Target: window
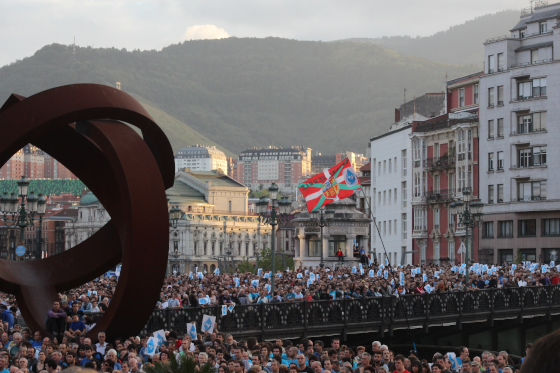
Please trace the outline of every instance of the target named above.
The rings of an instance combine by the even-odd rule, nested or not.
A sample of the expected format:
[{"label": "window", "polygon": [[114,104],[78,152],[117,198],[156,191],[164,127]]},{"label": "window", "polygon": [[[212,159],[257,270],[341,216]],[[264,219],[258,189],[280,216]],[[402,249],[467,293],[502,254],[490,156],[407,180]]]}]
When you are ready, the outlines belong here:
[{"label": "window", "polygon": [[531,219],[529,220],[519,220],[518,223],[518,236],[521,237],[532,236],[536,236],[536,221],[535,219]]},{"label": "window", "polygon": [[439,193],[440,189],[440,175],[434,175],[433,180],[433,188],[434,192],[435,192]]},{"label": "window", "polygon": [[539,23],[539,30],[540,34],[543,34],[548,32],[547,26],[547,22],[545,21]]},{"label": "window", "polygon": [[513,250],[511,249],[500,249],[499,251],[500,259],[500,263],[505,263],[503,262],[509,263],[513,263]]},{"label": "window", "polygon": [[402,197],[401,195],[402,203],[402,207],[405,208],[407,207],[407,183],[406,181],[401,183],[401,189]]},{"label": "window", "polygon": [[504,199],[503,192],[503,184],[498,184],[497,187],[497,203],[503,203],[503,197]]},{"label": "window", "polygon": [[388,202],[389,206],[391,204],[392,196],[392,191],[390,188],[388,191]]},{"label": "window", "polygon": [[533,87],[532,91],[532,95],[535,97],[546,96],[546,78],[542,78],[538,79],[534,79],[532,82],[532,87]]},{"label": "window", "polygon": [[394,188],[394,194],[393,192],[394,198],[394,203],[397,203],[397,188]]},{"label": "window", "polygon": [[407,152],[406,150],[402,150],[401,152],[402,162],[402,176],[407,176]]},{"label": "window", "polygon": [[513,221],[499,221],[498,224],[498,229],[499,229],[498,233],[498,237],[503,238],[509,237],[513,237]]},{"label": "window", "polygon": [[497,169],[499,170],[503,170],[504,168],[504,152],[502,151],[498,152],[497,153]]},{"label": "window", "polygon": [[556,235],[560,235],[560,219],[554,218],[556,219],[543,219],[542,222],[542,234],[547,236]]},{"label": "window", "polygon": [[455,242],[453,241],[449,241],[448,244],[448,253],[450,261],[451,264],[455,263]]},{"label": "window", "polygon": [[521,134],[524,133],[529,133],[533,131],[533,117],[530,113],[529,115],[519,115],[518,118],[518,130],[517,132]]},{"label": "window", "polygon": [[316,237],[314,237],[309,240],[308,247],[308,256],[311,257],[316,257],[321,255],[320,251],[321,249],[321,243],[320,238]]},{"label": "window", "polygon": [[494,222],[484,222],[483,225],[483,233],[482,231],[483,236],[481,237],[486,238],[494,238]]},{"label": "window", "polygon": [[440,147],[439,143],[435,143],[433,146],[433,157],[435,158],[439,158],[440,154]]},{"label": "window", "polygon": [[392,159],[389,159],[388,162],[388,172],[391,173],[392,171]]},{"label": "window", "polygon": [[[421,159],[420,146],[420,139],[416,138],[413,141],[413,155],[414,161],[418,161]],[[415,167],[417,167],[416,165]]]},{"label": "window", "polygon": [[382,175],[381,174],[381,162],[378,162],[378,176]]},{"label": "window", "polygon": [[397,172],[397,157],[394,157],[394,163],[393,161],[394,168],[393,172]]},{"label": "window", "polygon": [[387,169],[386,165],[387,161],[385,159],[383,162],[383,173],[385,176]]},{"label": "window", "polygon": [[435,229],[439,229],[440,223],[440,209],[436,208],[435,210],[434,208],[434,221]]},{"label": "window", "polygon": [[477,83],[475,86],[474,84],[473,95],[473,100],[474,104],[478,104],[479,102],[479,86]]},{"label": "window", "polygon": [[394,234],[397,234],[397,219],[394,219]]},{"label": "window", "polygon": [[546,151],[546,146],[536,147],[518,150],[518,167],[522,168],[535,166],[546,165],[547,160]]},{"label": "window", "polygon": [[488,123],[488,139],[494,139],[494,120],[489,120]]},{"label": "window", "polygon": [[539,57],[538,56],[538,49],[534,50],[531,50],[531,63],[533,64],[537,63]]},{"label": "window", "polygon": [[494,88],[492,87],[493,88],[488,88],[488,106],[490,107],[494,107]]},{"label": "window", "polygon": [[459,107],[461,107],[465,106],[465,90],[464,88],[460,88],[459,91]]},{"label": "window", "polygon": [[533,82],[530,81],[526,82],[519,82],[518,85],[518,100],[523,100],[531,97],[532,95],[532,83]]},{"label": "window", "polygon": [[383,192],[383,204],[385,207],[386,203],[386,193],[388,192],[384,191]]},{"label": "window", "polygon": [[331,235],[329,239],[329,250],[328,255],[332,257],[333,256],[335,256],[339,248],[344,252],[345,252],[346,247],[346,243],[345,236],[341,235]]},{"label": "window", "polygon": [[521,168],[530,167],[531,165],[531,149],[523,149],[518,151],[518,167]]},{"label": "window", "polygon": [[494,202],[494,185],[489,185],[488,188],[488,204],[493,204]]},{"label": "window", "polygon": [[386,235],[386,221],[383,221],[383,235]]},{"label": "window", "polygon": [[494,153],[492,152],[488,154],[488,171],[493,171],[494,169]]},{"label": "window", "polygon": [[528,182],[518,183],[518,196],[517,200],[520,201],[543,200],[546,200],[547,188],[546,181],[539,181],[535,182]]},{"label": "window", "polygon": [[547,164],[546,159],[546,147],[533,147],[532,150],[532,162],[534,166],[545,165]]},{"label": "window", "polygon": [[504,103],[504,87],[502,86],[498,86],[497,89],[497,95],[498,105],[503,105]]},{"label": "window", "polygon": [[404,213],[401,215],[402,225],[402,229],[401,227],[402,233],[402,239],[405,240],[407,239],[407,215],[408,214]]},{"label": "window", "polygon": [[427,229],[426,224],[426,210],[420,207],[421,208],[415,208],[414,211],[414,228],[412,228],[416,231],[424,231]]},{"label": "window", "polygon": [[458,191],[461,192],[466,188],[465,179],[466,174],[465,170],[465,166],[459,166],[458,171]]},{"label": "window", "polygon": [[504,137],[503,119],[504,118],[501,118],[497,119],[497,137]]},{"label": "window", "polygon": [[434,248],[433,259],[435,260],[439,260],[440,258],[440,242],[434,242]]},{"label": "window", "polygon": [[520,29],[520,38],[525,38],[526,36],[527,31],[526,29],[522,29],[521,31]]},{"label": "window", "polygon": [[420,176],[420,172],[415,172],[414,175],[414,190],[413,188],[414,193],[414,197],[420,197],[421,195],[421,184],[420,186],[421,181]]},{"label": "window", "polygon": [[503,53],[498,53],[497,55],[497,59],[498,67],[497,65],[498,71],[503,71],[504,69],[504,58]]},{"label": "window", "polygon": [[488,58],[488,72],[489,74],[495,72],[495,60],[494,55],[489,55]]}]

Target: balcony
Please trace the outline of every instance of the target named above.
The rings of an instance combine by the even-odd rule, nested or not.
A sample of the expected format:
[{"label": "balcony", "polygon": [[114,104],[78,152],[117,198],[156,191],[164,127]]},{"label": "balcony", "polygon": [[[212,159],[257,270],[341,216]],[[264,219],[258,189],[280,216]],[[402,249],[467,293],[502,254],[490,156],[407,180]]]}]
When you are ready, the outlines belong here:
[{"label": "balcony", "polygon": [[438,157],[428,158],[423,161],[424,165],[424,167],[431,171],[434,170],[442,169],[446,169],[455,167],[455,157],[453,156],[440,156],[442,157]]},{"label": "balcony", "polygon": [[546,129],[547,128],[532,128],[528,129],[521,129],[521,131],[512,130],[510,134],[512,136],[522,135],[525,134],[532,133],[547,132]]},{"label": "balcony", "polygon": [[441,189],[438,191],[426,191],[425,194],[428,203],[443,203],[452,201],[454,196],[453,190],[447,189]]},{"label": "balcony", "polygon": [[546,197],[542,196],[533,196],[529,197],[516,197],[512,198],[511,202],[523,202],[538,201],[542,201],[546,200]]},{"label": "balcony", "polygon": [[542,59],[544,60],[539,60],[527,62],[519,63],[511,65],[510,64],[510,68],[513,68],[527,66],[531,65],[544,63],[551,62],[554,60],[552,59]]}]

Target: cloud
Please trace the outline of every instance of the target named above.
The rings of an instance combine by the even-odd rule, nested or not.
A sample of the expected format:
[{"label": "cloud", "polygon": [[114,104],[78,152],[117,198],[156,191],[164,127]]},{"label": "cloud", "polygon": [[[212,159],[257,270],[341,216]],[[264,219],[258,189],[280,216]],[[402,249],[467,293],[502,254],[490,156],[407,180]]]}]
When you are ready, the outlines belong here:
[{"label": "cloud", "polygon": [[217,26],[209,24],[204,25],[195,25],[187,28],[186,32],[183,36],[183,40],[192,40],[213,39],[217,39],[228,38],[231,36],[222,28],[218,28]]}]

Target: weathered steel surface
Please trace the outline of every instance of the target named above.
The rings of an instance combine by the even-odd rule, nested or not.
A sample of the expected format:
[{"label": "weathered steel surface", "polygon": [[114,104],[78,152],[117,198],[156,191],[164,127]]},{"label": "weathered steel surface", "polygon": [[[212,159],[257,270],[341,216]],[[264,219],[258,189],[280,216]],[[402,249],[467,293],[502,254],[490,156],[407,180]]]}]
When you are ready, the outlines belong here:
[{"label": "weathered steel surface", "polygon": [[[23,317],[32,329],[45,331],[46,314],[59,292],[71,289],[95,278],[122,261],[122,272],[108,311],[89,334],[95,339],[98,331],[106,331],[108,337],[135,335],[143,328],[153,311],[166,270],[168,250],[168,215],[165,190],[173,185],[174,165],[172,149],[166,136],[140,104],[128,94],[108,86],[88,84],[80,84],[60,87],[41,92],[28,98],[13,94],[0,109],[0,164],[4,164],[14,153],[28,143],[34,144],[60,161],[88,186],[110,214],[112,220],[89,239],[63,253],[42,260],[30,261],[12,261],[0,260],[0,291],[16,294]],[[141,137],[125,123],[139,128],[143,132]]]}]

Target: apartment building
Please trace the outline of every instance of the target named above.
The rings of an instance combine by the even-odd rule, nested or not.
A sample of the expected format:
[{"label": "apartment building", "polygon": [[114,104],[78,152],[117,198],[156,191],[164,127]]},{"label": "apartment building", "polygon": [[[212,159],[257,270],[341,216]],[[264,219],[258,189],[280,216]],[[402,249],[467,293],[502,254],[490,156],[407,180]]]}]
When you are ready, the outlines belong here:
[{"label": "apartment building", "polygon": [[456,254],[462,243],[469,248],[470,258],[478,259],[477,229],[469,231],[469,240],[467,245],[465,227],[459,223],[458,218],[449,213],[449,204],[462,198],[463,190],[468,189],[474,198],[478,199],[478,136],[479,80],[480,72],[456,79],[447,82],[447,97],[446,101],[448,113],[419,123],[413,123],[411,135],[413,164],[412,169],[412,203],[413,227],[412,231],[414,256],[414,263],[459,263],[463,258]]},{"label": "apartment building", "polygon": [[485,43],[485,72],[480,78],[481,107],[480,117],[481,139],[480,144],[481,198],[484,205],[484,221],[481,229],[480,248],[492,253],[493,262],[513,262],[519,255],[521,260],[544,262],[558,261],[560,226],[560,174],[551,160],[560,158],[560,141],[559,120],[560,116],[559,93],[556,87],[560,87],[560,3],[547,5],[543,4],[523,11],[519,21],[510,31],[510,35],[489,39]]},{"label": "apartment building", "polygon": [[178,150],[175,156],[175,174],[181,169],[187,168],[193,171],[216,171],[220,170],[224,173],[228,172],[228,161],[225,153],[213,146],[197,145],[189,146]]},{"label": "apartment building", "polygon": [[240,154],[237,163],[236,181],[245,185],[252,190],[266,189],[273,183],[277,184],[281,192],[285,193],[296,194],[298,185],[303,176],[308,176],[311,172],[311,149],[298,146],[294,146],[287,148],[279,148],[272,146],[264,148],[259,148],[247,149]]}]

